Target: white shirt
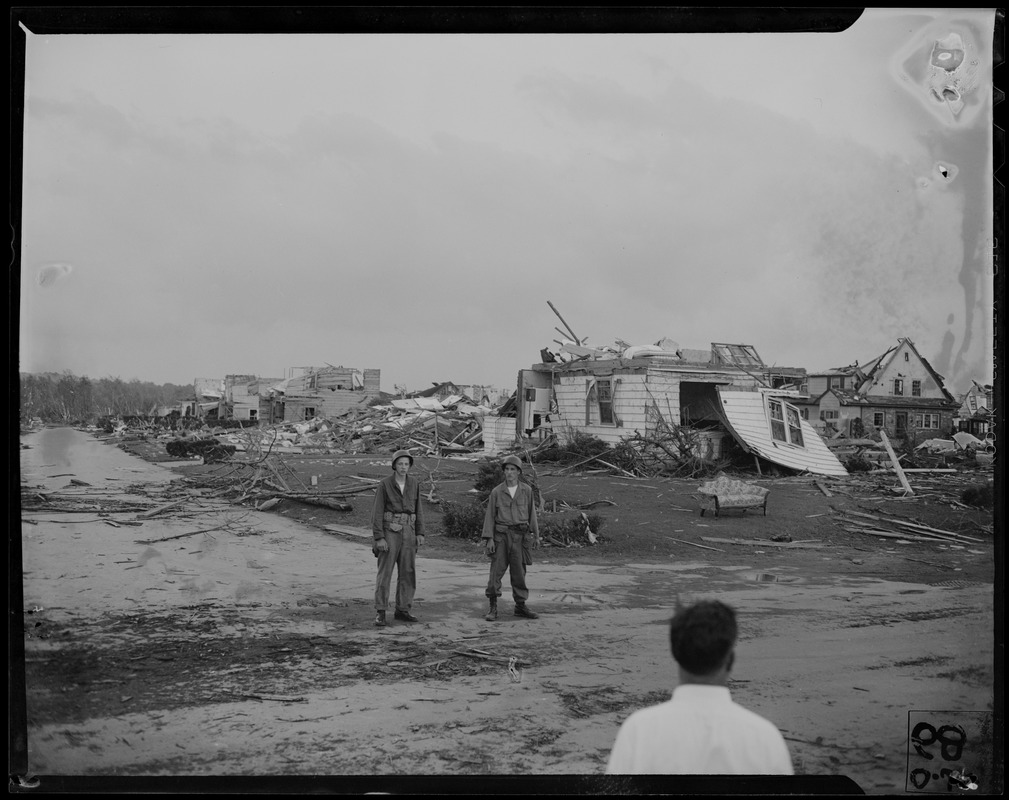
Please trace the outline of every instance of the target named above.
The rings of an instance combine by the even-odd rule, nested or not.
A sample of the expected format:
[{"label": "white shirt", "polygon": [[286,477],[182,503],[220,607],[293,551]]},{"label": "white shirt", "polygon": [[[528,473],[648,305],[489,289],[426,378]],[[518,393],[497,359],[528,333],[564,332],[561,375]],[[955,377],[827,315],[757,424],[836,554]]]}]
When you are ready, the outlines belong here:
[{"label": "white shirt", "polygon": [[727,686],[684,684],[676,687],[670,701],[634,712],[619,729],[606,770],[610,774],[707,774],[718,775],[793,774],[793,765],[782,734],[771,722],[732,701]]}]

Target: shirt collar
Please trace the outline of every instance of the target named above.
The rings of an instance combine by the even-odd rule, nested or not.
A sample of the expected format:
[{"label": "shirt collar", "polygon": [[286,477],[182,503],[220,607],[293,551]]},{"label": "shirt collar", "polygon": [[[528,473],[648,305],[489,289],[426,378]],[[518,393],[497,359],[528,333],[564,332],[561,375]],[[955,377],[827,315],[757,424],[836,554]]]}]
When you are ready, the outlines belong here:
[{"label": "shirt collar", "polygon": [[731,698],[728,686],[721,686],[702,684],[681,684],[673,690],[673,699],[691,702],[714,703],[730,702]]}]

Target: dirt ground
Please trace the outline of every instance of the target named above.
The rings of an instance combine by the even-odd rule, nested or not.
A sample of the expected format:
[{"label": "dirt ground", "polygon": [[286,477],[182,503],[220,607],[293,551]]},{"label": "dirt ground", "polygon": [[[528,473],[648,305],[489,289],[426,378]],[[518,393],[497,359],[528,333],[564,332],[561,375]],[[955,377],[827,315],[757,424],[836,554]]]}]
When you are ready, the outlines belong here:
[{"label": "dirt ground", "polygon": [[[959,752],[943,751],[944,765],[975,776],[981,790],[1001,788],[1001,755],[993,756],[995,559],[992,512],[957,504],[958,486],[991,473],[924,480],[914,498],[899,497],[895,476],[824,479],[746,475],[771,489],[768,510],[700,516],[699,480],[635,479],[535,465],[544,501],[586,506],[605,519],[595,546],[536,549],[528,577],[538,621],[514,618],[506,583],[500,622],[484,622],[487,561],[476,543],[443,535],[437,504],[429,505],[429,536],[418,561],[417,624],[371,625],[375,565],[368,536],[372,494],[356,495],[345,512],[285,499],[266,512],[226,501],[221,494],[234,465],[166,464],[162,445],[132,443],[130,454],[85,432],[63,427],[21,436],[21,484],[65,502],[22,509],[21,542],[24,611],[25,739],[13,745],[27,758],[26,782],[63,788],[103,776],[136,779],[280,779],[287,788],[416,791],[426,784],[396,780],[499,776],[476,785],[486,792],[529,789],[570,791],[586,779],[593,792],[634,790],[601,777],[618,725],[632,710],[667,699],[676,679],[664,629],[675,603],[716,596],[738,608],[741,633],[731,690],[734,699],[771,720],[784,732],[799,777],[845,776],[866,794],[945,789],[944,779],[908,742],[912,723],[966,732]],[[285,456],[291,477],[322,492],[351,476],[382,478],[390,472],[387,456]],[[469,501],[477,466],[473,459],[417,459],[415,475],[434,482],[438,500]],[[959,542],[852,532],[852,511],[960,534]]]}]

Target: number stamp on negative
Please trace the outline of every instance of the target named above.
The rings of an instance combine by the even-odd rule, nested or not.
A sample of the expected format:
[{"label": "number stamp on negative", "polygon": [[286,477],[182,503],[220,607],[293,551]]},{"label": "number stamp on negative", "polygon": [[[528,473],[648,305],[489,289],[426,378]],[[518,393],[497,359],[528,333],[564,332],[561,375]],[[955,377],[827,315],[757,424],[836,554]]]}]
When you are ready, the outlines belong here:
[{"label": "number stamp on negative", "polygon": [[985,794],[992,763],[992,718],[989,712],[911,711],[908,715],[908,738],[906,792],[948,792]]}]

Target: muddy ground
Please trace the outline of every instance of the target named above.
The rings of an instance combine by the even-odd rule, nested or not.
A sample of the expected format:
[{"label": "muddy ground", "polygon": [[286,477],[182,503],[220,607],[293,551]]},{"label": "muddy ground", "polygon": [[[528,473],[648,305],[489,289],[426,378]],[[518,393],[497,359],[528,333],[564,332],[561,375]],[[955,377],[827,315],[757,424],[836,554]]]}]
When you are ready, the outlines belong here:
[{"label": "muddy ground", "polygon": [[[734,699],[775,722],[785,735],[799,777],[844,776],[870,795],[945,787],[937,763],[975,775],[982,790],[1001,785],[1001,757],[992,756],[995,544],[992,512],[959,504],[960,486],[991,475],[919,476],[915,498],[899,497],[895,476],[855,476],[844,480],[747,475],[771,489],[768,511],[700,516],[699,480],[637,479],[536,465],[544,501],[591,506],[604,520],[595,546],[539,548],[528,576],[536,622],[512,617],[507,588],[499,623],[484,622],[487,563],[477,544],[441,533],[437,503],[429,505],[429,535],[418,562],[417,623],[374,629],[372,603],[375,564],[369,545],[370,492],[351,498],[346,512],[284,499],[266,512],[233,502],[222,489],[239,474],[233,465],[165,464],[162,446],[136,442],[129,453],[85,431],[48,429],[21,437],[21,481],[50,500],[21,512],[27,736],[20,742],[29,775],[61,788],[96,778],[280,779],[287,787],[416,790],[427,784],[388,782],[411,778],[481,779],[481,791],[526,790],[519,778],[534,778],[536,791],[566,791],[601,778],[618,725],[632,710],[666,699],[676,680],[664,630],[675,602],[717,596],[739,609],[741,636],[731,688]],[[286,456],[289,477],[322,492],[351,476],[381,478],[390,471],[386,456]],[[474,459],[419,459],[414,473],[434,482],[437,500],[469,502],[476,468]],[[957,533],[961,539],[921,541],[895,533],[883,537],[849,531],[852,511]],[[908,745],[909,729],[920,722],[936,731],[958,725],[966,738],[958,752],[948,748],[932,763]],[[618,794],[625,785],[588,783]]]}]

